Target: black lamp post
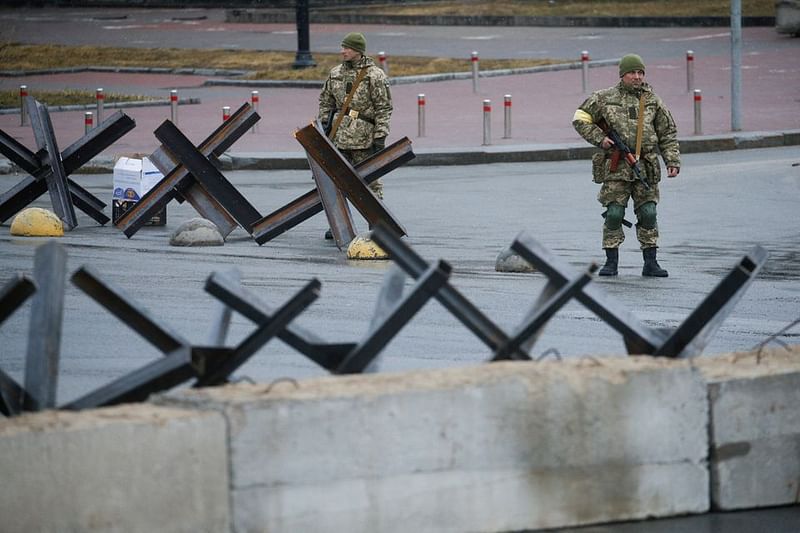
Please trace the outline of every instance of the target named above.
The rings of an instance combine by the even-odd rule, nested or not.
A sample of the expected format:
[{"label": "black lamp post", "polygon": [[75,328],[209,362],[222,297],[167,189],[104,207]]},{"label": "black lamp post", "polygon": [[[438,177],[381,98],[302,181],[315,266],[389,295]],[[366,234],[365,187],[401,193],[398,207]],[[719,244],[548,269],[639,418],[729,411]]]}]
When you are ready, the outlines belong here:
[{"label": "black lamp post", "polygon": [[316,66],[310,52],[309,9],[308,0],[296,0],[296,21],[298,40],[298,47],[295,60],[292,67],[296,69],[307,68]]}]

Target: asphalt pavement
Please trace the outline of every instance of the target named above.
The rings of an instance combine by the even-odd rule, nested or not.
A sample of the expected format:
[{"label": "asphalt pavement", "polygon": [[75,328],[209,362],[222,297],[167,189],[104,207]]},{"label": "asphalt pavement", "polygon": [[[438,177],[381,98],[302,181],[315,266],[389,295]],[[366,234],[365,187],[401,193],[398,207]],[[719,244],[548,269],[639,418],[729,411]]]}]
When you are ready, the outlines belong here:
[{"label": "asphalt pavement", "polygon": [[[659,259],[671,276],[663,279],[641,277],[642,256],[631,230],[621,250],[619,278],[592,280],[648,326],[676,328],[753,245],[762,245],[771,253],[766,265],[705,350],[709,354],[748,350],[799,317],[800,307],[798,252],[800,242],[795,213],[800,194],[800,158],[793,147],[732,151],[722,163],[715,154],[690,154],[679,178],[663,180],[659,217],[661,236]],[[453,265],[452,284],[505,331],[514,330],[547,281],[542,274],[495,272],[495,258],[524,230],[577,272],[604,258],[600,245],[602,219],[587,161],[399,168],[384,178],[387,206],[408,230],[407,243],[428,262],[442,258]],[[70,273],[84,263],[122,290],[180,336],[203,345],[216,312],[215,299],[203,291],[204,281],[212,271],[241,270],[243,285],[268,304],[277,307],[315,276],[322,282],[321,296],[297,322],[328,342],[353,342],[365,335],[389,261],[351,261],[322,235],[328,224],[321,213],[260,247],[241,227],[232,233],[223,247],[184,248],[168,246],[168,237],[182,222],[198,215],[189,204],[170,203],[165,227],[145,227],[129,239],[112,225],[100,226],[81,213],[78,227],[58,240],[68,248]],[[65,305],[59,399],[65,401],[158,356],[158,351],[69,283]],[[438,303],[430,302],[386,349],[385,371],[481,364],[491,356],[487,347]],[[552,347],[564,357],[621,355],[626,352],[621,336],[578,303],[570,303],[552,320],[532,352],[537,357]],[[312,188],[308,171],[291,171],[233,171],[226,173],[239,191],[264,215]],[[324,374],[323,370],[277,340],[264,347],[240,373],[260,381],[284,377],[302,378]],[[6,225],[0,233],[0,284],[16,272],[32,272],[34,249],[46,239],[11,236]],[[19,377],[27,340],[27,306],[0,327],[0,357],[3,369]],[[100,199],[111,199],[110,174],[80,176],[77,181]],[[229,342],[235,343],[252,330],[252,324],[237,315]],[[356,214],[358,231],[366,232],[366,223]],[[48,207],[46,195],[35,204]]]}]

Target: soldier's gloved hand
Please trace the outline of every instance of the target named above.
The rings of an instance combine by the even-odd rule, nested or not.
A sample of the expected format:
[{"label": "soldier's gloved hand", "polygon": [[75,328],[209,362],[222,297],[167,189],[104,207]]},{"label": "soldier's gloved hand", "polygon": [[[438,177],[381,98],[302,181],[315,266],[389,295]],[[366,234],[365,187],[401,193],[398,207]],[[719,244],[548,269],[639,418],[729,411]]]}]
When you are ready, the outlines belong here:
[{"label": "soldier's gloved hand", "polygon": [[374,141],[373,142],[372,147],[373,153],[377,153],[385,148],[385,145],[386,137],[377,137],[372,140]]}]

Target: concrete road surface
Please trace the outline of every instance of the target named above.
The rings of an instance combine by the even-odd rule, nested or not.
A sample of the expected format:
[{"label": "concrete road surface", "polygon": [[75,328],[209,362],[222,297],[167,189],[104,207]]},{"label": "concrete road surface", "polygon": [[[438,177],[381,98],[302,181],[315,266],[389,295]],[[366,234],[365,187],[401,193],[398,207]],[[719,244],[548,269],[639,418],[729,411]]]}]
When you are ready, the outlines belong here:
[{"label": "concrete road surface", "polygon": [[[767,264],[708,346],[706,354],[749,349],[800,316],[800,230],[796,211],[800,195],[800,155],[792,147],[685,156],[684,169],[678,178],[663,181],[659,217],[662,236],[659,259],[671,276],[665,279],[642,278],[639,247],[631,231],[621,251],[620,277],[593,281],[649,326],[675,328],[753,245],[762,244],[771,254]],[[602,259],[600,205],[594,200],[598,187],[590,182],[588,161],[572,162],[400,168],[385,178],[386,203],[409,231],[408,243],[429,262],[442,257],[453,265],[452,283],[481,310],[508,332],[517,325],[545,284],[543,275],[498,273],[494,270],[495,258],[523,229],[577,270]],[[169,206],[167,227],[145,227],[129,240],[113,226],[100,227],[86,216],[79,216],[79,227],[58,240],[68,248],[70,272],[86,263],[191,342],[204,343],[216,310],[215,299],[203,291],[203,282],[212,271],[241,270],[244,286],[277,307],[314,276],[322,281],[321,297],[297,321],[330,343],[359,341],[369,325],[374,301],[390,262],[351,262],[322,236],[327,223],[321,214],[260,247],[241,229],[235,230],[222,248],[177,248],[168,246],[168,236],[181,222],[197,215],[188,204]],[[71,284],[66,294],[59,393],[59,402],[70,400],[159,356],[157,351]],[[386,348],[382,367],[387,371],[480,364],[491,357],[488,349],[438,303],[431,301]],[[622,355],[625,351],[621,337],[580,304],[571,302],[555,316],[534,348],[536,356],[553,347],[564,357]],[[263,215],[312,187],[307,171],[236,172],[227,175]],[[281,342],[272,341],[238,372],[260,382],[286,376],[297,378],[322,374],[323,370]],[[20,380],[27,342],[29,303],[0,326],[0,366]],[[32,272],[34,251],[45,240],[11,236],[6,224],[0,228],[0,284],[19,271]],[[80,176],[77,180],[100,198],[111,200],[111,175]],[[252,331],[250,322],[236,315],[229,339],[234,344]],[[0,176],[4,190],[18,177]],[[49,207],[45,196],[37,205]],[[797,327],[788,340],[797,339]]]}]

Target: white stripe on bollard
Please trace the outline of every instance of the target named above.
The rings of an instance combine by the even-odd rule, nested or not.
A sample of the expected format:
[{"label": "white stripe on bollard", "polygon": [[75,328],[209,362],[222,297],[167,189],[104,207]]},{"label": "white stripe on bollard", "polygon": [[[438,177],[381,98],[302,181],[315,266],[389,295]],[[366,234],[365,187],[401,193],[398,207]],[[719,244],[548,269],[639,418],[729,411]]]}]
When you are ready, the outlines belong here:
[{"label": "white stripe on bollard", "polygon": [[491,144],[491,100],[485,99],[483,102],[483,145],[486,146]]},{"label": "white stripe on bollard", "polygon": [[473,92],[476,93],[478,92],[479,62],[478,51],[473,51],[471,54],[472,74],[473,86]]},{"label": "white stripe on bollard", "polygon": [[687,93],[691,93],[694,87],[694,52],[691,50],[687,50],[686,55],[687,77]]},{"label": "white stripe on bollard", "polygon": [[702,99],[701,90],[695,88],[693,97],[694,103],[694,135],[702,135],[702,126],[701,105]]},{"label": "white stripe on bollard", "polygon": [[103,118],[104,102],[104,92],[103,88],[96,88],[96,110],[97,120],[98,126],[102,122]]},{"label": "white stripe on bollard", "polygon": [[418,94],[418,137],[425,137],[425,94],[420,93],[422,94]]},{"label": "white stripe on bollard", "polygon": [[170,95],[171,121],[176,125],[178,124],[178,97],[177,90],[170,90]]},{"label": "white stripe on bollard", "polygon": [[504,97],[504,134],[503,138],[511,138],[512,134],[512,119],[511,115],[512,105],[512,95],[506,94]]}]

